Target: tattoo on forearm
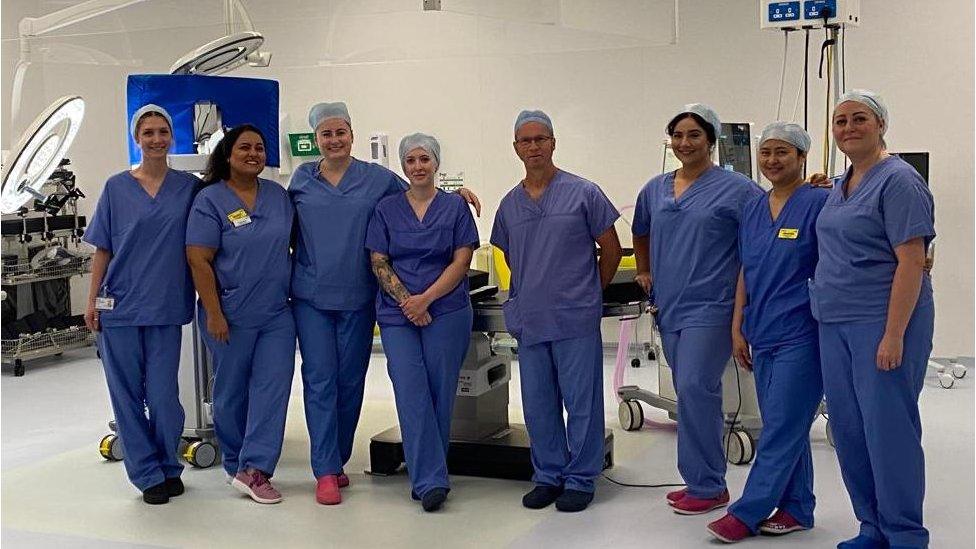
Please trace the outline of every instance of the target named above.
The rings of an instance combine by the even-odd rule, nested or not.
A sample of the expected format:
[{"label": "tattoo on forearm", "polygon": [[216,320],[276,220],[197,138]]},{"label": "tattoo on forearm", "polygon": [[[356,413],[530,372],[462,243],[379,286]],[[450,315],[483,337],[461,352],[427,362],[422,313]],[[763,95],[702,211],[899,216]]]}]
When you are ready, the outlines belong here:
[{"label": "tattoo on forearm", "polygon": [[400,304],[412,295],[409,292],[403,285],[393,270],[389,262],[388,257],[379,255],[372,255],[371,260],[372,269],[382,289],[392,297]]}]

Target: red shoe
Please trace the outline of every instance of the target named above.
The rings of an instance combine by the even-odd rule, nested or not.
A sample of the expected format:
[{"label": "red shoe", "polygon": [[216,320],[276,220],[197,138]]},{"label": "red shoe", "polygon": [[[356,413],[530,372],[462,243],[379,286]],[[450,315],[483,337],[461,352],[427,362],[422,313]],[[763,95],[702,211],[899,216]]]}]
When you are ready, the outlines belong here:
[{"label": "red shoe", "polygon": [[809,528],[799,523],[794,517],[784,510],[778,510],[771,517],[760,523],[759,530],[764,534],[772,535],[776,536],[809,529]]},{"label": "red shoe", "polygon": [[707,525],[707,529],[712,535],[721,541],[727,543],[735,543],[743,540],[753,535],[746,524],[736,517],[729,513],[723,517]]},{"label": "red shoe", "polygon": [[687,495],[680,500],[672,504],[674,512],[683,515],[692,515],[703,514],[718,508],[725,507],[729,501],[729,492],[726,490],[714,498],[703,499]]},{"label": "red shoe", "polygon": [[337,477],[337,484],[339,488],[344,488],[349,486],[350,482],[349,477],[344,473],[340,473]]},{"label": "red shoe", "polygon": [[687,493],[687,488],[683,488],[676,491],[669,492],[666,496],[667,502],[671,505],[685,497]]},{"label": "red shoe", "polygon": [[317,479],[316,498],[317,502],[324,505],[333,505],[341,503],[342,498],[339,489],[337,475],[325,475]]}]

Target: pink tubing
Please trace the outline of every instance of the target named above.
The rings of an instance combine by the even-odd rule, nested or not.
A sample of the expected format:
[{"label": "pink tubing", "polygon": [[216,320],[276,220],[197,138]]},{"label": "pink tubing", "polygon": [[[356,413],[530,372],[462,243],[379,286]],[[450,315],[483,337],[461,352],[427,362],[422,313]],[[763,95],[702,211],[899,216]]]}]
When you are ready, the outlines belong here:
[{"label": "pink tubing", "polygon": [[[622,400],[619,394],[619,388],[623,385],[624,371],[627,361],[627,350],[629,349],[636,319],[620,320],[619,338],[615,368],[613,378],[613,389],[618,402]],[[654,421],[644,418],[644,425],[651,428],[670,430],[675,431],[678,425],[673,422],[662,422]]]}]

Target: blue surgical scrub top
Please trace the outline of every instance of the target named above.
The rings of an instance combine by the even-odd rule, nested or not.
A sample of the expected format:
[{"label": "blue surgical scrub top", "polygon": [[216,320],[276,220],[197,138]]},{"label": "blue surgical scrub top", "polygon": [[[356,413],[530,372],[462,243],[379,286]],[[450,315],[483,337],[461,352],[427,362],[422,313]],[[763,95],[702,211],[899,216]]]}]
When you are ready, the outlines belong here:
[{"label": "blue surgical scrub top", "polygon": [[[411,295],[421,294],[434,283],[453,260],[454,251],[464,247],[478,247],[479,238],[474,219],[465,200],[459,195],[438,190],[422,220],[418,220],[405,194],[400,193],[382,199],[376,207],[368,228],[366,243],[368,249],[388,256],[394,272]],[[467,280],[465,276],[452,291],[431,303],[427,310],[433,318],[464,308],[470,304]],[[377,320],[380,326],[410,324],[395,300],[380,288],[376,297]]]},{"label": "blue surgical scrub top", "polygon": [[796,189],[784,205],[776,220],[772,220],[768,192],[751,200],[744,207],[739,228],[739,248],[747,296],[747,304],[744,309],[743,333],[753,348],[761,349],[802,340],[817,334],[817,324],[811,313],[807,281],[814,276],[818,258],[816,228],[816,220],[830,191],[805,184]]},{"label": "blue surgical scrub top", "polygon": [[[814,279],[810,283],[811,304],[815,318],[824,323],[859,322],[878,322],[886,319],[893,278],[897,263],[895,247],[916,238],[923,238],[926,246],[935,238],[933,197],[924,179],[907,163],[896,156],[889,156],[870,168],[849,198],[844,196],[844,184],[851,175],[851,169],[835,183],[817,221],[819,260]],[[931,280],[929,272],[923,272],[922,284],[916,307],[928,306],[933,303]]]},{"label": "blue surgical scrub top", "polygon": [[[290,240],[294,216],[292,204],[285,189],[275,182],[259,178],[257,194],[253,210],[249,210],[225,181],[216,182],[201,190],[194,201],[187,224],[186,245],[217,249],[212,265],[216,276],[221,309],[230,325],[248,328],[260,327],[287,309],[291,273]],[[236,226],[229,218],[240,217],[240,211],[247,212],[250,222]]]},{"label": "blue surgical scrub top", "polygon": [[105,185],[94,214],[83,237],[83,241],[112,254],[98,295],[114,299],[114,309],[100,311],[99,323],[107,327],[129,326],[180,325],[188,323],[192,318],[194,292],[186,260],[184,242],[187,215],[200,180],[184,172],[169,169],[156,196],[151,198],[128,170],[110,177]]},{"label": "blue surgical scrub top", "polygon": [[503,199],[496,214],[490,241],[504,251],[511,270],[509,298],[503,306],[507,330],[524,345],[529,345],[591,335],[599,330],[602,313],[602,294],[595,252],[595,239],[612,227],[619,214],[600,188],[594,183],[559,169],[537,202],[531,199],[521,184],[516,185]]},{"label": "blue surgical scrub top", "polygon": [[354,158],[336,187],[320,176],[318,160],[302,164],[293,174],[288,190],[296,210],[298,230],[292,279],[292,295],[322,310],[358,310],[373,304],[378,289],[371,269],[368,252],[364,245],[368,224],[377,203],[384,197],[402,192],[408,187],[400,177],[380,165],[361,161]]},{"label": "blue surgical scrub top", "polygon": [[631,231],[636,236],[649,236],[654,300],[659,309],[658,323],[662,330],[677,331],[685,328],[731,325],[734,295],[740,264],[737,241],[742,209],[746,202],[762,194],[762,189],[746,176],[714,166],[700,175],[676,201],[674,191],[675,172],[664,173],[651,179],[639,193]]}]

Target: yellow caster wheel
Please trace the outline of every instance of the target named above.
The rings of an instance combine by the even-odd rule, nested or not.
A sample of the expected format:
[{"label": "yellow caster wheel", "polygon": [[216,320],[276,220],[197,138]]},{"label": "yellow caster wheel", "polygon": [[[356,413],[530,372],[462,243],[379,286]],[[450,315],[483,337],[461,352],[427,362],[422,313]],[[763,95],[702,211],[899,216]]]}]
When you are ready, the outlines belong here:
[{"label": "yellow caster wheel", "polygon": [[215,445],[206,441],[194,441],[188,443],[183,449],[182,456],[191,466],[198,468],[208,468],[214,465],[217,461],[217,449]]},{"label": "yellow caster wheel", "polygon": [[121,461],[124,457],[124,449],[121,441],[116,434],[108,434],[101,439],[99,446],[99,453],[105,460],[112,461]]}]

